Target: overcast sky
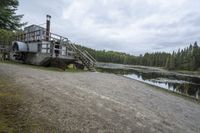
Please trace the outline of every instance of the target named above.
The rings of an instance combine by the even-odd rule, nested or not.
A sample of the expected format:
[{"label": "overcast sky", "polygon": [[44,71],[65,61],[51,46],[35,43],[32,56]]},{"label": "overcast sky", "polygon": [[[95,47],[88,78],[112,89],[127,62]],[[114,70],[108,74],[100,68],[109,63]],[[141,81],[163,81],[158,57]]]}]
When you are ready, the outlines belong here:
[{"label": "overcast sky", "polygon": [[51,31],[67,37],[73,42],[96,49],[115,50],[137,55],[141,53],[148,52],[164,51],[169,52],[175,49],[182,48],[189,45],[189,44],[200,40],[200,0],[19,0],[20,5],[17,13],[26,15],[22,19],[30,24],[40,24],[45,23],[45,19],[46,14],[50,14],[52,16],[51,25]]}]

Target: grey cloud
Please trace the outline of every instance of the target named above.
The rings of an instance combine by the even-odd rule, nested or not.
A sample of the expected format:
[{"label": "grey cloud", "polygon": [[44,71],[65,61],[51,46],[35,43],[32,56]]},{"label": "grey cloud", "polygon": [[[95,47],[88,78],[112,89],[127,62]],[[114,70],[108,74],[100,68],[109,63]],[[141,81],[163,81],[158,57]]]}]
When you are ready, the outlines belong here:
[{"label": "grey cloud", "polygon": [[191,1],[187,0],[170,0],[166,1],[148,0],[106,0],[76,0],[78,1],[70,0],[36,0],[32,1],[20,0],[20,5],[18,13],[25,13],[24,21],[37,24],[45,22],[45,14],[52,14],[52,31],[68,37],[72,41],[92,48],[99,49],[114,50],[136,54],[147,52],[164,51],[170,51],[174,48],[187,46],[189,43],[193,43],[195,41],[200,41],[200,28],[199,24],[200,20],[200,13],[197,6],[200,5],[200,1],[196,0]]}]

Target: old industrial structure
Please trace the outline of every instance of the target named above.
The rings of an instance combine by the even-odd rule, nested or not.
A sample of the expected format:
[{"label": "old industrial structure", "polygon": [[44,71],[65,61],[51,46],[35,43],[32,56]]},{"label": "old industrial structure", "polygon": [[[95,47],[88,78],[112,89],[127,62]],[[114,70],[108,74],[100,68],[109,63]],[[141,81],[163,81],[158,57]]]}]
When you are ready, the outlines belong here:
[{"label": "old industrial structure", "polygon": [[4,54],[10,57],[8,59],[21,62],[29,64],[48,66],[49,65],[56,65],[60,67],[64,67],[68,64],[74,64],[78,67],[84,68],[85,67],[90,70],[93,71],[95,70],[94,66],[96,61],[95,60],[87,51],[79,49],[76,45],[72,43],[66,38],[56,34],[50,32],[50,22],[51,16],[47,15],[46,28],[36,25],[32,25],[25,28],[23,33],[19,35],[17,35],[16,39],[12,43],[12,45],[8,48],[4,46],[0,46],[0,52],[8,53],[10,54]]}]

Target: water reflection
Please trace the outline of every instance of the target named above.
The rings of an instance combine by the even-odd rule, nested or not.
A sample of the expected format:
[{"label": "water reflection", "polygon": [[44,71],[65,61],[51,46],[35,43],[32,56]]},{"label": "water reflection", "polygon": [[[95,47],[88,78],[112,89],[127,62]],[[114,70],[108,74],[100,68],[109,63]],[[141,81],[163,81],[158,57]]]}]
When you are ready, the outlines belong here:
[{"label": "water reflection", "polygon": [[169,74],[171,75],[167,75],[163,73],[153,72],[145,72],[132,69],[124,70],[125,69],[120,69],[102,68],[97,69],[101,72],[105,72],[118,74],[123,75],[126,77],[133,79],[150,84],[156,86],[169,90],[173,91],[174,92],[193,97],[197,99],[199,99],[200,93],[200,79],[196,77],[185,76],[175,75]]}]

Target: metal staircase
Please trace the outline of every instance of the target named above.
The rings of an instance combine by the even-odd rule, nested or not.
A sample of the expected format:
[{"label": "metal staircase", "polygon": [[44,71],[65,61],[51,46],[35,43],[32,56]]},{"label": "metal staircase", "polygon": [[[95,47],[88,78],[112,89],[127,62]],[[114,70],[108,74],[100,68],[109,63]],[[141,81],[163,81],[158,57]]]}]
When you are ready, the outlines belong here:
[{"label": "metal staircase", "polygon": [[96,71],[95,66],[96,61],[86,50],[82,51],[75,46],[74,44],[70,44],[70,46],[73,50],[74,51],[76,52],[77,56],[78,59],[81,60],[84,66],[87,67],[88,70],[92,71]]}]

